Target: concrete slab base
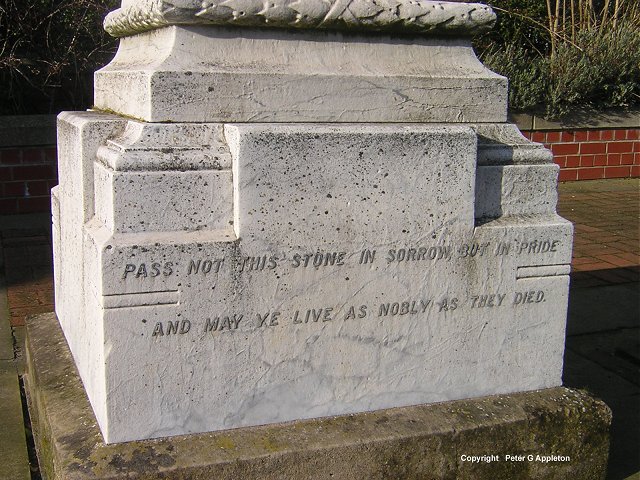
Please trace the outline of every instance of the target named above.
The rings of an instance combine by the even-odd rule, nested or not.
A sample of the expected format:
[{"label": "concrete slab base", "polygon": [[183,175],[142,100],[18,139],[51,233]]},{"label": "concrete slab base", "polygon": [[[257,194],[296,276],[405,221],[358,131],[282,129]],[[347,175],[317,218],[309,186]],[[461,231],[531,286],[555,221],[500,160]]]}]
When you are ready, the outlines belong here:
[{"label": "concrete slab base", "polygon": [[608,434],[611,417],[608,406],[583,392],[562,388],[378,411],[374,412],[193,435],[107,445],[103,441],[65,341],[54,314],[44,314],[27,320],[27,368],[26,383],[41,471],[46,479],[256,479],[488,479],[517,478],[540,479],[604,479],[608,451]]}]

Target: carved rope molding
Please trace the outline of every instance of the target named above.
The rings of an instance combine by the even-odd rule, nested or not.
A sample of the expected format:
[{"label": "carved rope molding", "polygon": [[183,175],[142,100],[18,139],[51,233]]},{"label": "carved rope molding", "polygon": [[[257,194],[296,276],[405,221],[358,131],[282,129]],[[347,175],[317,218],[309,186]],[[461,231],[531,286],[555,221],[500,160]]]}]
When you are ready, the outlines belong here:
[{"label": "carved rope molding", "polygon": [[133,4],[113,11],[105,19],[104,28],[112,37],[123,37],[171,25],[209,25],[309,29],[325,29],[359,31],[385,31],[401,33],[416,33],[434,35],[472,35],[492,29],[497,17],[490,7],[477,3],[443,2],[420,0],[210,0],[206,1],[182,0],[165,1],[161,0],[138,0]]}]

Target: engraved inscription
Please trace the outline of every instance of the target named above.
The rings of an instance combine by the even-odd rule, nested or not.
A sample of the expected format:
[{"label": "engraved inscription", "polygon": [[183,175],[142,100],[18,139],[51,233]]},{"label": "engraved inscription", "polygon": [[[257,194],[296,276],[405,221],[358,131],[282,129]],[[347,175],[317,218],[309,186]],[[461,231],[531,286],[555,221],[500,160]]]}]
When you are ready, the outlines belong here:
[{"label": "engraved inscription", "polygon": [[204,329],[204,333],[215,331],[232,330],[237,330],[243,317],[243,314],[233,314],[229,316],[217,316],[213,318],[207,318],[205,324]]},{"label": "engraved inscription", "polygon": [[[295,310],[291,312],[269,311],[254,313],[227,313],[206,318],[201,325],[194,329],[190,320],[157,322],[153,328],[151,336],[155,338],[183,335],[195,330],[207,334],[262,330],[279,327],[293,327],[305,325],[320,325],[338,320],[349,322],[366,319],[370,316],[382,320],[400,319],[412,317],[428,322],[431,315],[447,315],[459,310],[493,308],[520,308],[545,302],[546,294],[545,290],[529,290],[510,293],[496,292],[489,292],[474,294],[464,298],[450,294],[437,296],[437,300],[425,298],[383,302],[373,305],[362,304],[337,307],[333,306],[320,306]],[[253,317],[254,321],[246,320]]]},{"label": "engraved inscription", "polygon": [[431,302],[431,300],[420,300],[418,301],[407,301],[381,304],[378,311],[378,316],[386,316],[405,315],[409,314],[414,315],[420,313],[424,313]]},{"label": "engraved inscription", "polygon": [[240,271],[253,271],[272,270],[277,267],[277,258],[273,256],[262,255],[264,256],[252,257],[246,257],[241,261],[240,265]]},{"label": "engraved inscription", "polygon": [[481,244],[476,243],[470,244],[465,244],[461,245],[458,249],[458,254],[460,258],[473,257],[479,256],[479,257],[483,256],[486,252],[490,242],[486,242]]},{"label": "engraved inscription", "polygon": [[556,252],[559,242],[558,240],[551,240],[535,239],[519,242],[518,242],[516,246],[516,250],[518,254],[527,253],[531,254],[532,253],[538,254],[539,253]]},{"label": "engraved inscription", "polygon": [[471,304],[471,308],[489,308],[498,307],[502,306],[504,300],[507,294],[483,294],[481,295],[475,295],[471,297],[472,302]]},{"label": "engraved inscription", "polygon": [[191,322],[188,320],[176,321],[167,321],[165,325],[161,322],[156,323],[153,330],[152,337],[160,336],[164,336],[175,335],[179,334],[183,335],[189,332],[191,328]]},{"label": "engraved inscription", "polygon": [[405,262],[431,260],[449,260],[452,258],[453,250],[451,246],[436,246],[432,247],[389,249],[386,258],[387,263],[399,262],[397,263]]},{"label": "engraved inscription", "polygon": [[359,307],[351,306],[348,310],[343,320],[349,320],[358,318],[359,319],[367,317],[367,305],[360,305]]},{"label": "engraved inscription", "polygon": [[459,299],[455,297],[450,298],[445,297],[440,301],[435,303],[438,306],[439,312],[443,312],[454,311],[458,308],[459,304]]},{"label": "engraved inscription", "polygon": [[192,259],[189,264],[187,275],[196,274],[200,273],[205,275],[211,272],[218,273],[224,261],[224,257],[220,259],[212,259],[214,260],[206,259],[205,260],[199,259]]},{"label": "engraved inscription", "polygon": [[315,252],[317,253],[297,254],[293,255],[292,264],[293,267],[307,267],[311,266],[317,268],[338,265],[336,266],[341,266],[345,264],[345,258],[348,252]]},{"label": "engraved inscription", "polygon": [[370,250],[366,249],[361,252],[359,262],[360,264],[364,264],[373,263],[375,259],[376,251],[377,250]]},{"label": "engraved inscription", "polygon": [[156,262],[150,263],[132,264],[130,263],[125,265],[124,272],[122,278],[125,279],[130,275],[136,278],[148,278],[146,277],[154,278],[161,275],[166,276],[172,275],[173,271],[173,262],[166,262],[162,263]]},{"label": "engraved inscription", "polygon": [[509,243],[503,242],[498,242],[495,247],[494,251],[494,255],[497,256],[504,256],[509,255],[509,254],[511,250],[511,246]]},{"label": "engraved inscription", "polygon": [[258,324],[258,328],[267,327],[274,327],[279,325],[278,319],[280,316],[280,312],[276,311],[277,312],[268,312],[263,315],[259,313],[257,315]]},{"label": "engraved inscription", "polygon": [[279,269],[279,274],[287,266],[295,270],[334,268],[350,265],[408,266],[415,263],[450,262],[470,260],[492,254],[496,257],[507,256],[542,255],[559,251],[560,240],[546,238],[517,239],[511,242],[475,242],[456,244],[442,244],[427,246],[405,246],[397,248],[389,248],[382,252],[367,248],[351,254],[344,251],[325,252],[320,250],[305,253],[295,252],[276,255],[267,254],[241,257],[240,259],[212,258],[191,258],[179,271],[177,261],[159,262],[127,263],[122,270],[122,279],[151,279],[162,276],[166,277],[177,274],[200,275],[219,274],[224,271],[234,271],[238,273],[259,272],[267,272]]},{"label": "engraved inscription", "polygon": [[535,291],[531,290],[533,291],[518,292],[515,294],[513,304],[516,305],[523,305],[527,304],[540,303],[545,301],[545,293],[541,290]]},{"label": "engraved inscription", "polygon": [[334,308],[320,308],[314,309],[307,310],[303,313],[297,310],[295,311],[293,319],[293,323],[296,324],[314,322],[325,322],[333,320],[332,313]]}]

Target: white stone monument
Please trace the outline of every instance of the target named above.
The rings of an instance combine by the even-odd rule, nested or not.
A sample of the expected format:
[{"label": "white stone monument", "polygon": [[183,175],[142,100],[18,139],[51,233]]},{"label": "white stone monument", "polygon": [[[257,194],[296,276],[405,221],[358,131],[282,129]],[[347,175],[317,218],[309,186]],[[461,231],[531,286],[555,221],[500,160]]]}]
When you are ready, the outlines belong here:
[{"label": "white stone monument", "polygon": [[522,137],[516,126],[506,123],[507,80],[487,70],[475,57],[468,37],[491,27],[496,16],[482,4],[417,0],[172,0],[127,1],[105,19],[106,30],[122,39],[115,59],[95,75],[95,111],[62,113],[59,118],[59,185],[53,192],[56,311],[106,443],[192,433],[560,386],[573,226],[555,213],[557,170],[550,152]]}]

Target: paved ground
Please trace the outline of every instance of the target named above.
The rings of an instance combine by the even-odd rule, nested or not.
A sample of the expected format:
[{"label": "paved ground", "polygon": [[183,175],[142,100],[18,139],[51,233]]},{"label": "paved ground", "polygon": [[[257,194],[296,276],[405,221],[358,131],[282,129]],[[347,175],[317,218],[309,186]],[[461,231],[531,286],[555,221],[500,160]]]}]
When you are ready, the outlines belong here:
[{"label": "paved ground", "polygon": [[632,268],[640,265],[639,246],[639,229],[640,201],[638,180],[613,180],[569,182],[561,184],[558,211],[561,215],[573,222],[575,227],[572,283],[572,287],[585,287],[604,284],[638,281],[638,272]]},{"label": "paved ground", "polygon": [[[585,388],[606,401],[614,413],[609,479],[640,478],[640,220],[640,181],[635,179],[574,182],[560,185],[559,213],[575,223],[575,240],[565,362],[564,381],[567,386]],[[23,335],[24,316],[53,310],[53,297],[50,236],[47,215],[0,216],[0,478],[15,479],[30,479],[31,475],[25,440],[21,401],[17,374],[22,367],[20,347]]]},{"label": "paved ground", "polygon": [[640,479],[640,180],[609,180],[582,182],[570,182],[560,185],[559,213],[574,222],[575,229],[564,375],[564,383],[569,386],[585,388],[604,400],[613,410],[611,446],[608,478],[615,480],[631,477],[636,480]]}]

